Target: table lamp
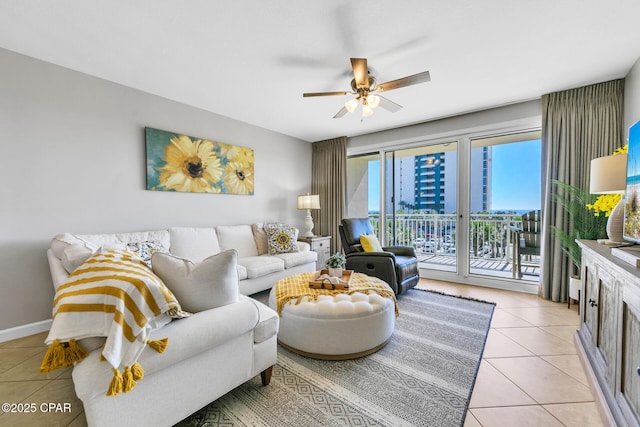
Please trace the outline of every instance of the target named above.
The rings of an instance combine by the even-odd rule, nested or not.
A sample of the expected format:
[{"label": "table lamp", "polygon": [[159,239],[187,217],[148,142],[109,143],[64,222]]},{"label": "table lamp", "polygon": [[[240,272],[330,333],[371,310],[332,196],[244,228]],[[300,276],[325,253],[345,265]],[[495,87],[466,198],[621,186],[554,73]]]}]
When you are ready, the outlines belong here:
[{"label": "table lamp", "polygon": [[305,229],[305,233],[301,235],[304,237],[314,237],[312,231],[314,227],[313,221],[310,210],[313,209],[320,209],[319,199],[319,195],[298,195],[298,210],[307,210],[304,223]]},{"label": "table lamp", "polygon": [[[626,182],[627,154],[617,154],[596,158],[591,160],[590,182],[590,193],[595,194],[622,194],[625,192]],[[613,242],[623,242],[624,210],[624,202],[622,197],[618,203],[611,212],[608,219],[606,229],[609,240]]]}]

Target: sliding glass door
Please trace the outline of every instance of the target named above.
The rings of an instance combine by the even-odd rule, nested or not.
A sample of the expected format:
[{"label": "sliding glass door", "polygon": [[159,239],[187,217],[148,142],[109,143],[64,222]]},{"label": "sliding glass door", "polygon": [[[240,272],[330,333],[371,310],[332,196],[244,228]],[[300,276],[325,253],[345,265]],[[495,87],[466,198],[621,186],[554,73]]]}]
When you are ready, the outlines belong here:
[{"label": "sliding glass door", "polygon": [[522,226],[522,215],[527,212],[540,210],[541,143],[539,131],[480,137],[461,136],[456,139],[407,148],[381,151],[350,157],[347,164],[348,172],[347,213],[350,217],[369,217],[383,245],[409,245],[415,248],[425,276],[454,281],[465,281],[467,277],[482,277],[535,282],[539,280],[540,256],[529,255],[522,259],[522,275],[514,274],[514,260],[516,245],[521,243],[514,241],[514,230]]},{"label": "sliding glass door", "polygon": [[409,245],[414,246],[421,263],[430,268],[453,272],[457,271],[456,245],[457,225],[456,216],[457,208],[458,158],[456,140],[414,148],[385,152],[384,219],[386,225],[385,244],[390,245]]}]

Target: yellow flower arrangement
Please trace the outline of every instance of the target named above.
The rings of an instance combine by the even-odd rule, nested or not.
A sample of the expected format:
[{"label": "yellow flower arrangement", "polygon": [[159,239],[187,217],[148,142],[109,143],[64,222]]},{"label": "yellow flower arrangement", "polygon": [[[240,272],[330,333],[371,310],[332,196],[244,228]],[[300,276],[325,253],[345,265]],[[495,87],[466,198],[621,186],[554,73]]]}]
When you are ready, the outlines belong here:
[{"label": "yellow flower arrangement", "polygon": [[[606,217],[610,216],[611,212],[621,199],[622,195],[620,194],[603,194],[598,197],[593,204],[586,204],[587,208],[594,211],[594,216],[598,217],[603,213]],[[628,152],[628,144],[626,144],[622,147],[620,147],[613,152],[613,155],[624,154]]]}]

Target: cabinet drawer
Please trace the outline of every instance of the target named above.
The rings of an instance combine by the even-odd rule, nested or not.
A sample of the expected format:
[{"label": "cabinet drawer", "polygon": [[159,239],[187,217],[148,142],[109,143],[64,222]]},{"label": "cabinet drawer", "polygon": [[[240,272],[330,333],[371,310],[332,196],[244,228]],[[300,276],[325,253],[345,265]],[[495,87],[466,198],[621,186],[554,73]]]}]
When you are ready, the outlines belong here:
[{"label": "cabinet drawer", "polygon": [[326,248],[327,252],[329,249],[330,244],[329,240],[323,240],[321,241],[313,242],[311,249],[315,251],[320,251]]}]

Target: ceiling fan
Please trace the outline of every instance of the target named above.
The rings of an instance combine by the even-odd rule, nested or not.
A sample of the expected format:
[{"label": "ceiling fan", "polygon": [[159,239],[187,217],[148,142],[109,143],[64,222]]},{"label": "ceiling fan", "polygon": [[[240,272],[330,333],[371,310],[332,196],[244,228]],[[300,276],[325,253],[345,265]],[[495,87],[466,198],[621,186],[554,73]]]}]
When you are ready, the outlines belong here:
[{"label": "ceiling fan", "polygon": [[379,106],[393,113],[402,108],[400,105],[378,94],[378,93],[430,81],[430,76],[429,71],[422,72],[417,74],[384,83],[378,84],[374,76],[369,75],[366,58],[351,58],[351,61],[354,77],[351,82],[352,91],[303,93],[303,97],[356,95],[356,97],[346,102],[344,106],[333,118],[341,118],[348,112],[353,112],[362,100],[362,116],[367,117],[373,114],[374,109]]}]

